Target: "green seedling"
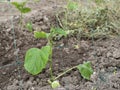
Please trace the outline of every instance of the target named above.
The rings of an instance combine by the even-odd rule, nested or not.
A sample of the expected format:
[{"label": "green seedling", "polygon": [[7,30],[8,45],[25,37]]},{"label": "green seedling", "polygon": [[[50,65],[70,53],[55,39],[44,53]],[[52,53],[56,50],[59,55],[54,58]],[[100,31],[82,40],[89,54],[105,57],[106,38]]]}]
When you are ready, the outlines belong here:
[{"label": "green seedling", "polygon": [[[34,31],[34,37],[37,39],[45,39],[47,40],[47,44],[40,49],[38,48],[31,48],[26,52],[24,64],[25,69],[31,74],[34,75],[36,75],[42,72],[42,70],[46,68],[47,64],[49,64],[50,78],[48,81],[48,83],[52,86],[50,87],[55,88],[60,87],[60,83],[59,83],[58,79],[67,73],[73,70],[74,69],[78,69],[81,74],[85,79],[90,80],[90,77],[93,72],[92,67],[91,69],[91,65],[89,61],[87,62],[82,63],[84,64],[77,65],[68,69],[69,70],[66,70],[62,73],[55,77],[53,74],[53,67],[52,63],[53,65],[52,57],[54,45],[53,42],[54,44],[53,38],[57,36],[64,37],[66,37],[69,33],[69,32],[61,28],[51,28],[49,33],[47,33],[43,31]],[[13,5],[18,9],[21,14],[21,24],[20,24],[22,28],[22,15],[25,13],[27,13],[31,11],[31,9],[25,6],[28,0],[27,1],[19,3],[17,2],[12,2]],[[71,1],[68,5],[68,9],[72,10],[75,9],[76,9],[76,3],[73,3],[72,5]],[[27,29],[32,32],[33,31],[32,28],[32,23],[30,22],[31,23],[27,23],[26,26]]]},{"label": "green seedling", "polygon": [[60,86],[59,82],[57,81],[60,77],[74,69],[78,69],[81,74],[83,77],[84,78],[88,80],[90,80],[90,77],[93,72],[92,67],[91,69],[91,65],[89,61],[88,62],[84,62],[84,63],[73,67],[65,71],[57,76],[58,77],[53,76],[52,60],[52,56],[53,52],[52,54],[53,51],[52,51],[54,47],[53,43],[54,41],[53,42],[53,37],[55,37],[55,35],[60,35],[66,37],[67,35],[67,33],[65,32],[66,31],[60,28],[51,28],[50,33],[48,33],[41,31],[34,31],[34,37],[38,39],[41,38],[47,39],[47,41],[48,43],[40,49],[36,48],[32,48],[30,49],[26,52],[24,66],[27,71],[33,75],[36,75],[40,73],[45,68],[48,63],[49,63],[50,78],[51,79],[47,81],[50,83],[50,84],[52,88],[56,88]]},{"label": "green seedling", "polygon": [[21,3],[16,2],[12,2],[12,3],[16,8],[17,9],[21,12],[21,14],[30,12],[32,10],[28,7],[26,7],[26,5],[27,1],[23,1],[25,2],[19,2]]},{"label": "green seedling", "polygon": [[[23,14],[29,13],[31,10],[31,8],[27,7],[26,6],[27,0],[23,2],[11,2],[12,5],[16,7],[15,8],[20,12],[20,22],[19,22],[21,30],[23,27]],[[26,25],[27,27],[27,29],[28,27],[30,31],[31,30],[30,27],[30,23]]]}]

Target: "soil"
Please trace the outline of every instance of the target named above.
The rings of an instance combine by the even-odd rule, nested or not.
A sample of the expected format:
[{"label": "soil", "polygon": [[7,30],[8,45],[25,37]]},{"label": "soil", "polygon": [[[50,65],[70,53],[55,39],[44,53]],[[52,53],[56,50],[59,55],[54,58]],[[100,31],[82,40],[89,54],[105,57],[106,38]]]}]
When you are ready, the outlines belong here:
[{"label": "soil", "polygon": [[[19,30],[18,26],[19,20],[19,13],[17,13],[13,6],[11,9],[16,13],[12,13],[13,17],[9,16],[8,15],[6,20],[6,16],[1,16],[0,27],[0,90],[120,90],[120,37],[106,39],[92,40],[76,39],[76,37],[70,37],[59,40],[55,42],[55,46],[53,50],[53,71],[55,76],[56,76],[60,73],[69,68],[82,63],[85,61],[91,61],[92,66],[94,70],[94,72],[92,76],[90,81],[83,79],[78,70],[73,70],[65,75],[59,79],[61,85],[62,86],[56,89],[51,89],[51,88],[47,81],[49,78],[49,72],[48,67],[42,71],[39,75],[33,76],[28,73],[24,68],[23,66],[25,53],[29,48],[34,47],[40,48],[46,44],[46,40],[42,39],[34,39],[33,34],[24,28],[22,29],[24,30]],[[41,30],[49,32],[51,26],[53,25],[57,25],[55,18],[55,15],[56,11],[60,9],[64,4],[62,0],[58,2],[54,0],[41,0],[41,2],[39,3],[31,3],[27,4],[34,10],[32,12],[26,15],[25,16],[25,22],[31,21],[33,24],[33,30]],[[9,14],[9,10],[7,8],[5,12],[4,10],[0,15]],[[12,25],[11,18],[13,18],[13,28]],[[75,44],[79,46],[79,48],[75,48]],[[3,4],[2,2],[2,5],[9,5],[7,4]],[[16,43],[16,47],[14,46]],[[15,38],[14,36],[15,33]]]}]

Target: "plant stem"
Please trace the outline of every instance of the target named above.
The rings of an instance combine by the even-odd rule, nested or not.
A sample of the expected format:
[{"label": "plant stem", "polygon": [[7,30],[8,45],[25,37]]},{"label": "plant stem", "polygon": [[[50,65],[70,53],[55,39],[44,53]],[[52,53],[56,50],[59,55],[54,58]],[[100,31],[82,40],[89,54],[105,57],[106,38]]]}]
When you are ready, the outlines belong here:
[{"label": "plant stem", "polygon": [[52,42],[51,37],[49,37],[48,42],[49,46],[50,44],[51,50],[49,51],[51,51],[49,59],[50,64],[49,62],[50,68],[49,67],[50,72],[50,75],[51,79],[49,80],[53,81],[54,79],[53,75],[53,71],[52,58],[52,50],[53,46]]},{"label": "plant stem", "polygon": [[21,29],[23,28],[23,24],[22,19],[23,21],[23,15],[21,11],[20,19],[20,23]]},{"label": "plant stem", "polygon": [[73,67],[65,71],[56,77],[54,80],[56,80],[65,74],[78,67],[76,66]]},{"label": "plant stem", "polygon": [[68,5],[69,1],[67,1],[67,5],[65,13],[66,21],[66,28],[64,29],[67,29],[68,23]]},{"label": "plant stem", "polygon": [[52,60],[52,53],[50,56],[50,66],[49,70],[50,70],[51,81],[55,80],[54,79],[53,76],[53,72],[52,67],[53,69]]},{"label": "plant stem", "polygon": [[68,8],[69,0],[66,0],[67,3],[65,13],[65,29],[67,30],[68,18]]}]

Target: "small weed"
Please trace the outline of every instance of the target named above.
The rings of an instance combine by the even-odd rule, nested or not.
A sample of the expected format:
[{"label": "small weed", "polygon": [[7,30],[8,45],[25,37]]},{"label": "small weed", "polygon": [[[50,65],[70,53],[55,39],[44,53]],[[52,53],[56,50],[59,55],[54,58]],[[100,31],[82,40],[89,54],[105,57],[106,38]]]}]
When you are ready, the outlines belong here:
[{"label": "small weed", "polygon": [[[23,14],[25,14],[31,11],[32,10],[28,7],[26,7],[26,5],[27,1],[23,1],[25,2],[12,2],[11,4],[15,6],[16,8],[20,13],[20,22],[19,23],[20,27],[19,25],[21,31],[23,27]],[[28,25],[27,26],[28,28]],[[30,26],[29,25],[29,27],[30,27]]]},{"label": "small weed", "polygon": [[83,77],[84,78],[88,80],[90,80],[90,77],[93,72],[92,68],[91,67],[90,62],[84,62],[84,63],[73,67],[60,74],[56,77],[53,76],[52,63],[53,63],[52,60],[52,52],[54,51],[52,51],[54,47],[53,44],[54,40],[53,42],[53,37],[56,35],[67,36],[67,33],[65,32],[66,31],[60,28],[51,28],[50,33],[48,33],[41,31],[34,31],[34,37],[38,39],[39,38],[43,38],[47,39],[48,43],[40,49],[36,48],[32,48],[28,50],[25,56],[25,61],[24,66],[27,71],[32,74],[35,75],[39,74],[46,66],[48,62],[49,63],[50,77],[51,77],[49,81],[48,79],[48,81],[51,85],[53,88],[61,85],[59,83],[59,82],[55,80],[58,80],[60,77],[74,69],[78,69]]},{"label": "small weed", "polygon": [[[77,2],[70,0],[66,6],[68,7],[65,7],[64,11],[59,12],[58,16],[57,14],[57,19],[59,23],[59,26],[64,29],[69,30],[72,32],[79,34],[78,36],[90,38],[94,37],[95,38],[109,37],[119,35],[120,33],[120,9],[118,8],[120,3],[119,1],[105,0],[91,0],[88,2],[86,3],[90,3],[89,5],[81,4],[83,2]],[[77,4],[78,3],[80,4]]]}]

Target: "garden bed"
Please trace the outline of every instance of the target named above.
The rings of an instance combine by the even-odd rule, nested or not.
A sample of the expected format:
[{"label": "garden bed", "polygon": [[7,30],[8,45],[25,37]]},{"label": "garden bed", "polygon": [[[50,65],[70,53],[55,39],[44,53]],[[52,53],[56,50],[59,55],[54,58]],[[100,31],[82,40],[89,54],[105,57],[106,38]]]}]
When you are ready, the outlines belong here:
[{"label": "garden bed", "polygon": [[[79,41],[75,36],[70,36],[72,37],[62,38],[61,40],[55,41],[55,46],[53,50],[53,73],[56,77],[59,73],[61,73],[67,69],[76,65],[81,64],[85,61],[91,61],[92,67],[94,71],[90,81],[83,79],[78,70],[73,70],[65,75],[59,79],[61,86],[60,88],[54,90],[119,90],[120,88],[120,37],[105,39],[100,39],[94,40],[94,38],[91,40],[82,39],[82,37]],[[0,30],[1,28],[0,35],[0,74],[0,89],[3,90],[53,90],[50,86],[47,81],[49,78],[49,72],[48,67],[42,71],[39,75],[33,76],[28,73],[24,68],[23,65],[25,54],[28,49],[32,47],[35,47],[40,48],[46,44],[46,40],[42,39],[35,39],[33,35],[33,33],[29,32],[25,29],[21,31],[18,27],[19,16],[18,15],[13,17],[13,22],[15,34],[14,38],[14,33],[12,27],[11,18],[8,18],[5,22],[4,19],[6,17],[2,17],[3,19],[0,23]],[[25,16],[25,22],[30,21],[32,21],[33,25],[33,30],[38,29],[45,31],[49,31],[52,25],[56,25],[57,22],[55,18],[55,11],[60,9],[62,3],[58,2],[61,4],[56,4],[56,2],[43,0],[41,0],[45,3],[40,4],[32,5],[30,6],[38,9],[34,10],[30,13]],[[15,47],[14,46],[14,41],[16,41],[17,48]],[[39,5],[43,5],[44,6],[39,6]]]}]

